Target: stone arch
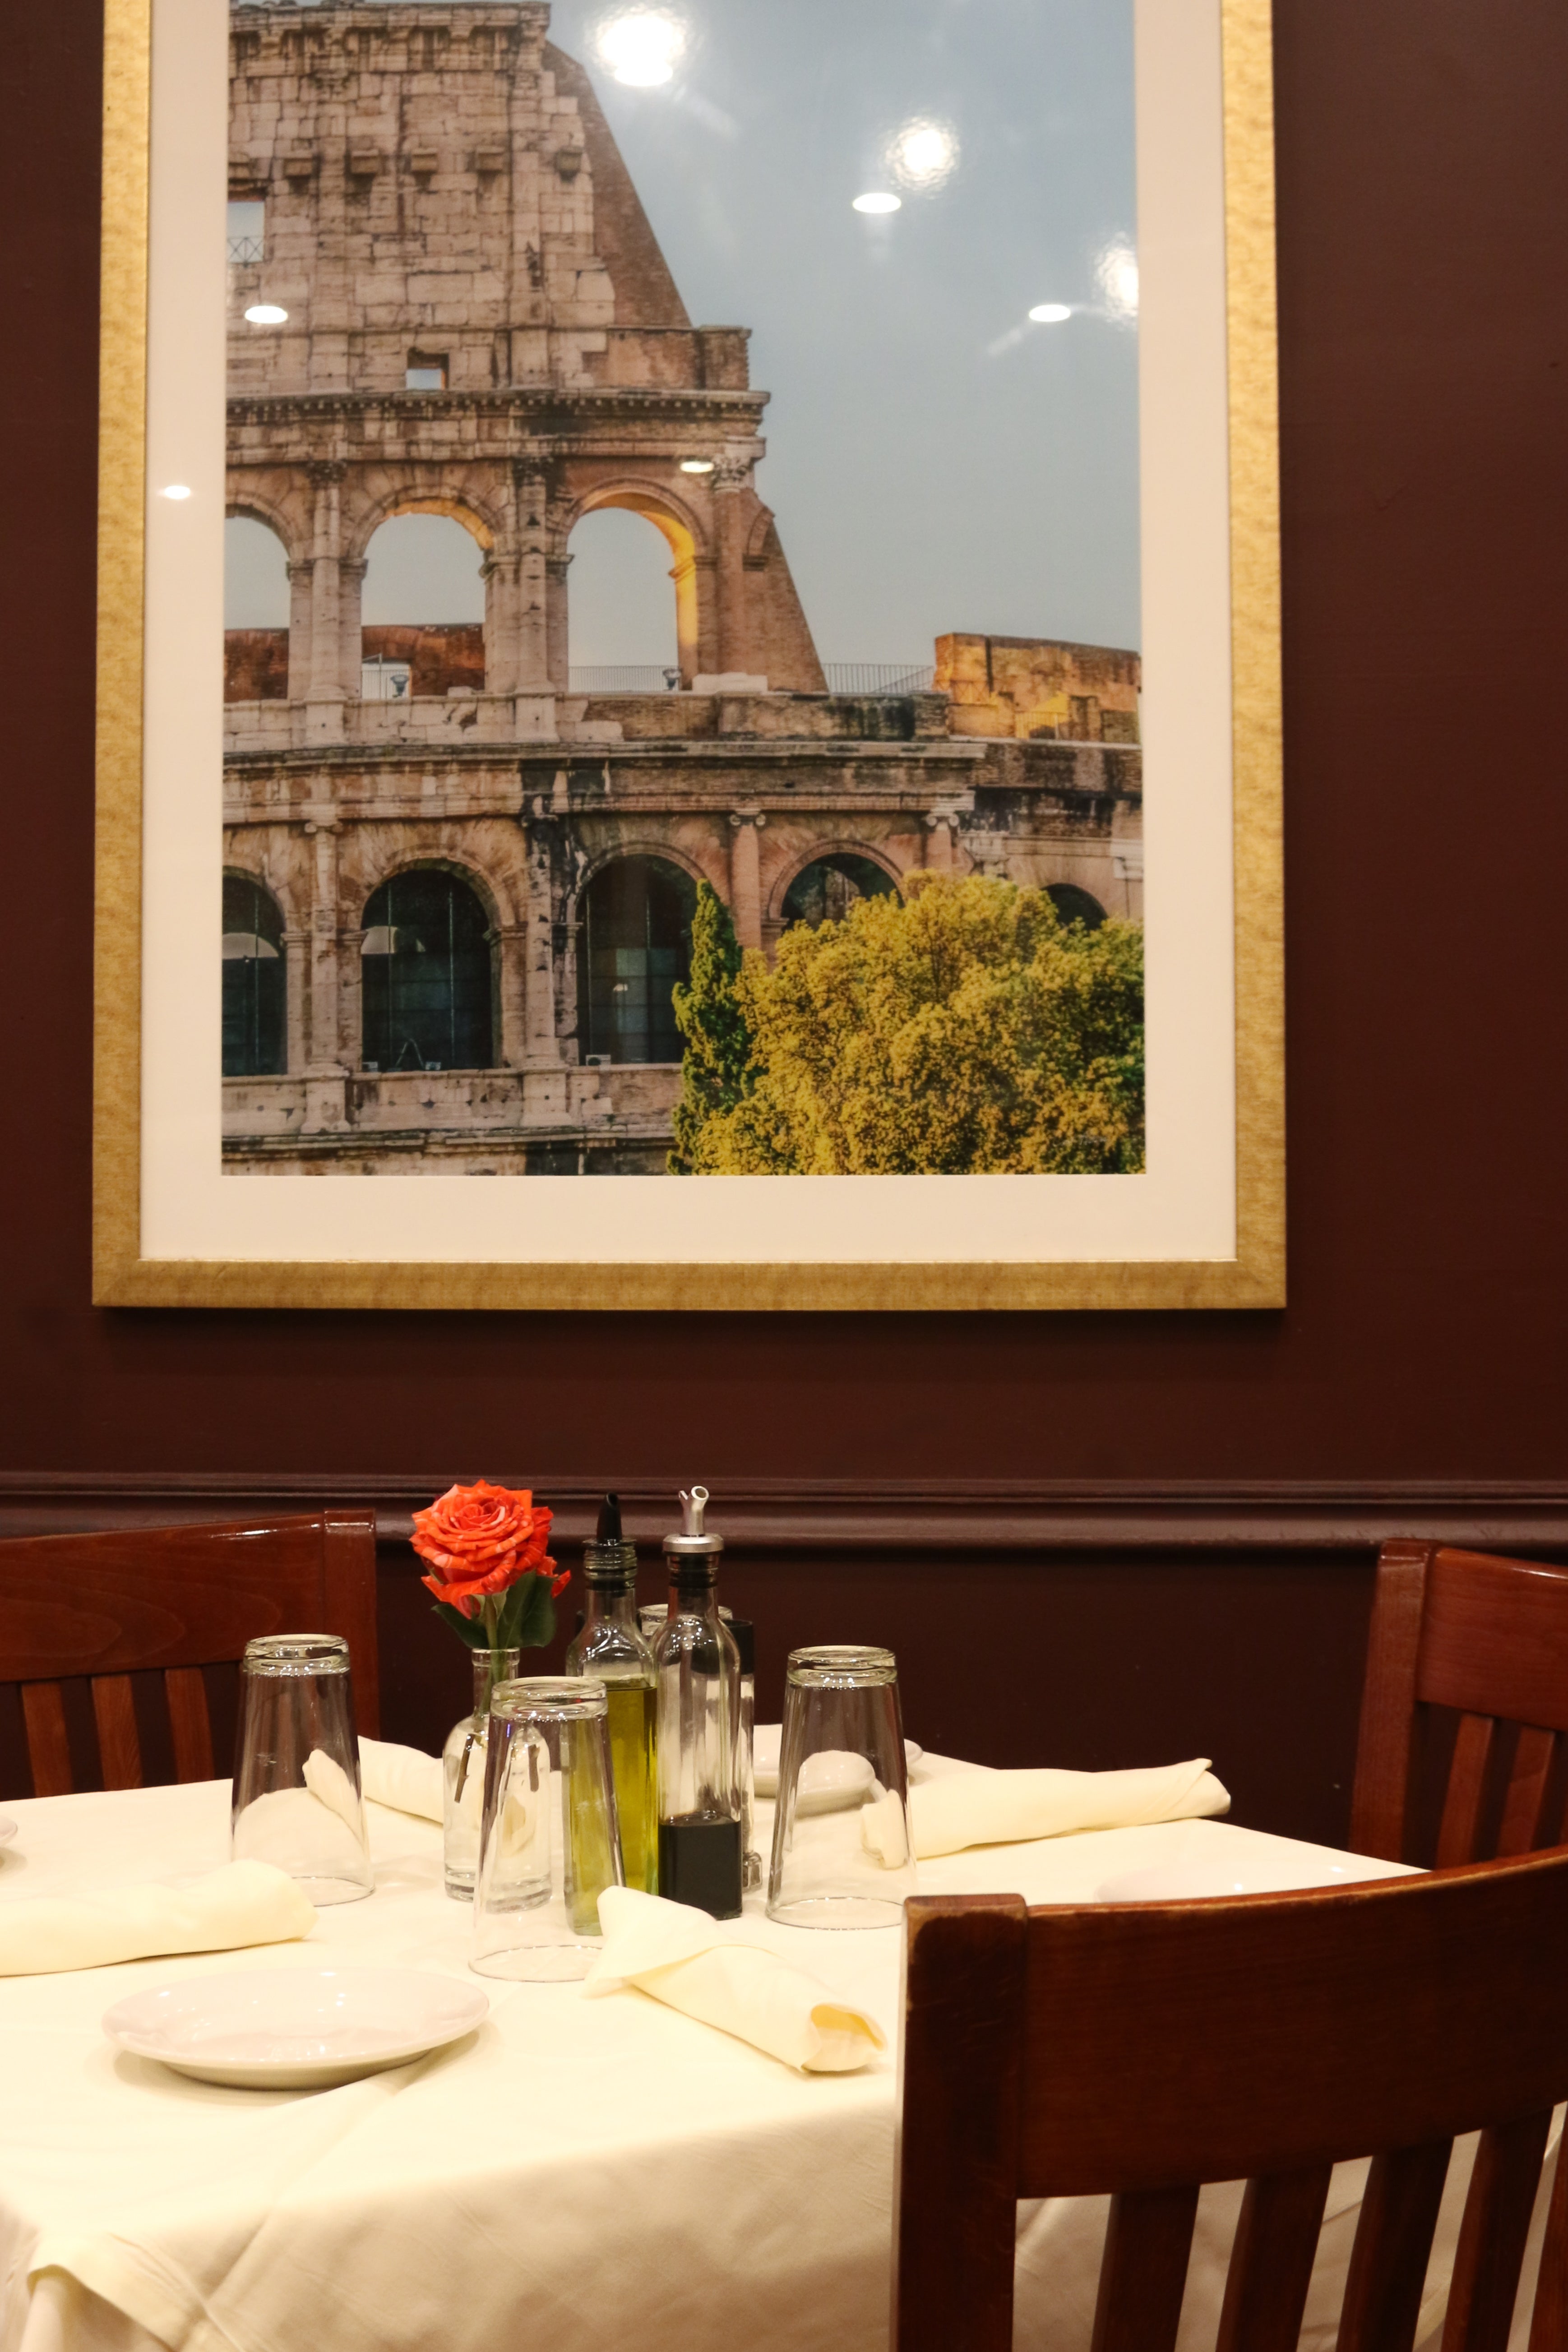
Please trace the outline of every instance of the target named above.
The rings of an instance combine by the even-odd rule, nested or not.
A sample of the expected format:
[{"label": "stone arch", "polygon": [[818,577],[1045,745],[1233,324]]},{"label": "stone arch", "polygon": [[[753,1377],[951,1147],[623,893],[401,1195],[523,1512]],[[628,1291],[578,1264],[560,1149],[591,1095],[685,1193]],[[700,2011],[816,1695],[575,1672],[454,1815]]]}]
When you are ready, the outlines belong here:
[{"label": "stone arch", "polygon": [[672,552],[671,578],[675,585],[679,656],[682,683],[689,687],[701,667],[700,636],[702,615],[698,577],[699,567],[711,562],[709,535],[693,508],[660,482],[630,475],[595,483],[575,501],[568,520],[566,538],[586,514],[607,508],[616,508],[641,515],[661,532]]},{"label": "stone arch", "polygon": [[685,846],[658,838],[625,838],[586,858],[579,870],[568,907],[568,919],[575,922],[584,891],[606,867],[628,858],[657,859],[681,868],[696,885],[707,880],[721,898],[724,894],[711,871]]},{"label": "stone arch", "polygon": [[744,561],[749,567],[759,568],[764,567],[773,551],[775,520],[773,510],[760,504],[751,524],[744,552]]},{"label": "stone arch", "polygon": [[839,857],[858,858],[879,868],[888,877],[900,898],[903,897],[905,872],[893,861],[883,847],[857,839],[831,836],[809,844],[779,869],[773,881],[768,900],[768,920],[782,924],[784,899],[796,880],[812,866]]},{"label": "stone arch", "polygon": [[261,874],[226,860],[223,874],[222,983],[221,987],[222,1071],[224,1077],[249,1078],[284,1075],[289,1064],[288,916],[282,901]]},{"label": "stone arch", "polygon": [[300,558],[298,520],[290,516],[288,507],[247,487],[232,490],[226,502],[226,520],[244,520],[253,521],[270,530],[281,544],[286,562],[291,566]]},{"label": "stone arch", "polygon": [[690,977],[690,923],[696,902],[697,881],[688,859],[620,845],[616,853],[600,859],[581,883],[576,902],[579,918],[574,927],[579,1049],[585,1060],[639,1065],[679,1063],[684,1047],[673,1017],[672,992]]},{"label": "stone arch", "polygon": [[352,561],[365,562],[371,541],[383,524],[407,514],[437,515],[460,523],[486,555],[492,555],[504,530],[503,520],[486,500],[468,487],[459,492],[406,483],[388,488],[356,509],[345,552]]},{"label": "stone arch", "polygon": [[360,909],[360,1047],[363,1066],[381,1072],[481,1069],[500,1066],[500,943],[493,900],[478,876],[455,860],[415,859],[377,883]]},{"label": "stone arch", "polygon": [[345,891],[353,915],[363,919],[363,908],[377,892],[398,876],[418,870],[446,872],[472,889],[486,915],[490,929],[498,934],[521,920],[489,867],[472,856],[442,845],[429,847],[405,843],[390,854],[368,860],[350,877],[352,895]]},{"label": "stone arch", "polygon": [[226,840],[222,869],[224,879],[233,877],[256,883],[278,903],[286,932],[299,932],[308,926],[308,915],[301,910],[291,872],[279,869],[281,862],[264,854],[255,856],[247,855],[239,841]]}]

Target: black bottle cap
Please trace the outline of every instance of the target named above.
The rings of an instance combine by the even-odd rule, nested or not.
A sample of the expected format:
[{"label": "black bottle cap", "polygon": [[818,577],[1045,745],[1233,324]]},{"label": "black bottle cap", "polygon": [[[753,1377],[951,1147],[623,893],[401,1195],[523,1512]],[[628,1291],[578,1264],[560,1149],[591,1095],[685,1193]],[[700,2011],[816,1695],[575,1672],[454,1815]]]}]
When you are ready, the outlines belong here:
[{"label": "black bottle cap", "polygon": [[750,1621],[726,1616],[725,1622],[740,1653],[742,1673],[754,1677],[755,1664],[754,1624]]},{"label": "black bottle cap", "polygon": [[618,1496],[613,1493],[606,1493],[600,1507],[595,1539],[598,1543],[620,1543],[623,1536],[622,1521]]}]

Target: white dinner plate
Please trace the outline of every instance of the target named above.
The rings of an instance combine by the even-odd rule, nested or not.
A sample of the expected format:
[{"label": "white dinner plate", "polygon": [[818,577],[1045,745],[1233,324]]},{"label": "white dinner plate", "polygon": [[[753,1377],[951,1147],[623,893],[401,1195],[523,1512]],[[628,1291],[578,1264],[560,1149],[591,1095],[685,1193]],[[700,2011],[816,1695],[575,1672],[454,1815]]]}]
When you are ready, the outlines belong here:
[{"label": "white dinner plate", "polygon": [[1095,1900],[1108,1904],[1145,1903],[1203,1899],[1254,1894],[1301,1891],[1321,1886],[1361,1883],[1364,1874],[1313,1856],[1292,1857],[1286,1855],[1227,1863],[1215,1858],[1180,1862],[1124,1873],[1108,1879],[1097,1887]]},{"label": "white dinner plate", "polygon": [[18,1826],[15,1820],[8,1817],[0,1816],[0,1846],[5,1845],[16,1837]]},{"label": "white dinner plate", "polygon": [[197,2079],[238,2087],[323,2089],[389,2068],[456,2041],[475,2030],[489,2011],[486,1993],[439,1975],[407,1969],[342,1969],[313,1970],[283,1969],[192,1979],[130,1997],[108,2010],[101,2021],[105,2032],[120,2047]]}]

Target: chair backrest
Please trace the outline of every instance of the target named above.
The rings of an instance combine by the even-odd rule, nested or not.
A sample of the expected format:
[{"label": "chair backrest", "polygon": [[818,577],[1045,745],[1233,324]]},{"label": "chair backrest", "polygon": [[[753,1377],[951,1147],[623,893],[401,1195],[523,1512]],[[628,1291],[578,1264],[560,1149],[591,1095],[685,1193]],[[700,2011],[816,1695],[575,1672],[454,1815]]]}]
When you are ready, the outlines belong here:
[{"label": "chair backrest", "polygon": [[0,1541],[0,1685],[18,1684],[35,1795],[68,1794],[74,1784],[62,1680],[89,1676],[104,1788],[142,1786],[143,1770],[132,1675],[161,1668],[177,1780],[213,1778],[215,1766],[204,1666],[237,1662],[248,1640],[276,1631],[321,1631],[348,1638],[359,1730],[374,1736],[379,1727],[374,1514],[364,1510],[235,1524],[69,1535]]},{"label": "chair backrest", "polygon": [[[1346,1888],[1199,1902],[1027,1910],[1016,1895],[907,1903],[893,2352],[1011,2352],[1016,2199],[1110,2192],[1112,2205],[1100,2276],[1094,2352],[1171,2352],[1175,2344],[1200,2183],[1247,2180],[1217,2341],[1222,2352],[1295,2352],[1333,2162],[1373,2156],[1342,2313],[1339,2352],[1410,2352],[1453,2137],[1482,2131],[1456,2261],[1443,2352],[1504,2352],[1552,2106],[1568,2094],[1568,1851]],[[1568,2338],[1568,2164],[1558,2169],[1536,2301],[1531,2352],[1556,2352]]]},{"label": "chair backrest", "polygon": [[[1355,1852],[1447,1867],[1492,1855],[1521,1854],[1555,1843],[1563,1833],[1568,1751],[1568,1570],[1412,1541],[1384,1543],[1379,1558],[1353,1789],[1351,1843]],[[1459,1715],[1434,1853],[1420,1853],[1419,1795],[1433,1708]]]}]

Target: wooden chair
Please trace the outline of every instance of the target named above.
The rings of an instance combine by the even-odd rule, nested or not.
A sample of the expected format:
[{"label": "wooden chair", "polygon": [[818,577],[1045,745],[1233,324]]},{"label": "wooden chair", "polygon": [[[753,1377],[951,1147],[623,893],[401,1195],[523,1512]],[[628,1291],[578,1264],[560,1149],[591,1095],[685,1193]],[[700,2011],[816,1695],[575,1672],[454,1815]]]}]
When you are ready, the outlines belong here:
[{"label": "wooden chair", "polygon": [[[1435,1862],[1438,1867],[1540,1849],[1563,1836],[1568,1757],[1568,1570],[1410,1541],[1385,1542],[1380,1551],[1353,1788],[1350,1843],[1356,1852],[1398,1860]],[[1434,1853],[1421,1853],[1420,1795],[1434,1708],[1457,1709],[1459,1717]]]},{"label": "wooden chair", "polygon": [[362,1511],[226,1525],[106,1532],[0,1541],[0,1685],[19,1684],[34,1793],[42,1796],[68,1793],[74,1787],[62,1678],[88,1675],[105,1789],[142,1786],[142,1764],[132,1675],[161,1668],[177,1780],[214,1778],[215,1765],[204,1666],[237,1661],[249,1639],[278,1631],[329,1632],[348,1638],[359,1730],[374,1737],[379,1726],[374,1514]]},{"label": "wooden chair", "polygon": [[[1295,2352],[1333,2162],[1373,2156],[1346,2287],[1338,2352],[1410,2352],[1453,2137],[1481,2130],[1453,2277],[1443,2352],[1504,2352],[1552,2106],[1568,2092],[1568,1850],[1359,1886],[1191,1903],[1028,1910],[1016,1895],[908,1902],[893,2352],[1011,2352],[1016,2199],[1110,2192],[1110,2215],[1100,2280],[1094,2352],[1172,2352],[1177,2332],[1200,2182],[1247,2181],[1217,2338],[1219,2352]],[[1558,2168],[1535,2305],[1531,2352],[1560,2352],[1568,2340],[1568,2162]]]}]

